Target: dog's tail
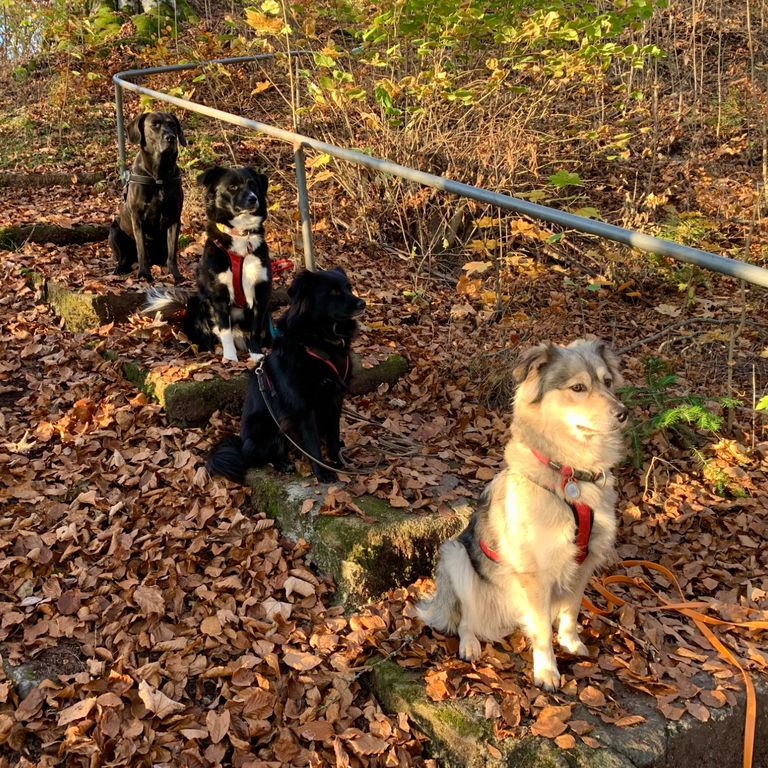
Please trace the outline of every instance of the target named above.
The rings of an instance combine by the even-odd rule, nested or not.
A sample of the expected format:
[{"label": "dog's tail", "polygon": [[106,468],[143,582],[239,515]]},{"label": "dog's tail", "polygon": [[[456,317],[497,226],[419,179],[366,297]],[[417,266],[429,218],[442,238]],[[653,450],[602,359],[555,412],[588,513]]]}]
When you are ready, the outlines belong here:
[{"label": "dog's tail", "polygon": [[211,475],[221,475],[239,484],[243,484],[247,467],[242,451],[243,443],[239,436],[230,435],[214,447],[207,461],[207,469]]},{"label": "dog's tail", "polygon": [[158,312],[165,321],[178,320],[186,314],[191,292],[184,289],[172,287],[152,287],[145,293],[145,303],[141,310],[143,314],[153,316]]},{"label": "dog's tail", "polygon": [[424,623],[444,633],[453,635],[457,634],[459,624],[461,620],[461,604],[448,571],[455,554],[459,554],[458,550],[463,550],[463,546],[459,541],[451,540],[443,544],[435,577],[436,589],[432,595],[418,603],[416,607],[419,616]]}]

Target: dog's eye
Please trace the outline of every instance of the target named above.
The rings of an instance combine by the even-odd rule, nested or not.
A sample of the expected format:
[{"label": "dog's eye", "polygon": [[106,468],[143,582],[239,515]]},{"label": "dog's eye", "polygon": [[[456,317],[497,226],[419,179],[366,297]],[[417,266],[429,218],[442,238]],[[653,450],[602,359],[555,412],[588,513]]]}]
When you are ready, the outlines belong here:
[{"label": "dog's eye", "polygon": [[606,377],[604,380],[604,385],[608,388],[610,389],[613,385],[613,379],[610,377]]},{"label": "dog's eye", "polygon": [[586,390],[586,386],[582,383],[576,383],[572,385],[571,385],[570,389],[575,392],[579,393],[587,391]]},{"label": "dog's eye", "polygon": [[228,186],[229,191],[234,192],[235,192],[239,189],[239,185],[237,183],[233,183]]}]

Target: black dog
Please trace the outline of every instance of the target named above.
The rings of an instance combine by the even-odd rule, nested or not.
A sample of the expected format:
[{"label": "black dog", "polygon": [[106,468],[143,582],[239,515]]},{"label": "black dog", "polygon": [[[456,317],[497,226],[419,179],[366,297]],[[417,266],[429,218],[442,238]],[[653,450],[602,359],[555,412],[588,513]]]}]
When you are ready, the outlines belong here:
[{"label": "black dog", "polygon": [[[240,436],[227,438],[214,449],[208,461],[209,471],[242,483],[248,467],[271,463],[280,471],[289,469],[287,433],[311,458],[321,460],[321,442],[326,444],[328,464],[341,468],[340,418],[342,402],[350,375],[350,344],[357,330],[356,316],[365,309],[365,302],[355,295],[343,270],[336,268],[332,270],[300,273],[289,288],[290,306],[277,323],[277,333],[272,350],[251,376],[241,419]],[[332,482],[337,474],[311,459],[312,468],[317,479],[323,482]]]},{"label": "black dog", "polygon": [[184,291],[164,289],[150,291],[144,313],[149,314],[159,311],[168,317],[183,309],[184,315],[183,326],[186,336],[203,350],[213,350],[217,342],[221,342],[224,360],[237,361],[233,324],[245,332],[250,357],[255,360],[261,359],[261,349],[268,346],[271,340],[268,324],[267,308],[272,286],[272,267],[262,225],[267,216],[267,177],[250,168],[229,168],[214,167],[201,174],[196,181],[205,187],[205,203],[207,218],[207,239],[197,272],[197,294],[191,296]]},{"label": "black dog", "polygon": [[127,127],[127,136],[132,142],[140,144],[140,150],[134,160],[120,212],[110,228],[109,242],[117,264],[115,274],[129,273],[134,262],[138,261],[138,276],[152,282],[151,269],[152,264],[165,266],[178,283],[182,278],[177,265],[178,240],[183,199],[181,175],[177,163],[178,147],[187,145],[180,123],[173,114],[161,112],[139,114]]}]

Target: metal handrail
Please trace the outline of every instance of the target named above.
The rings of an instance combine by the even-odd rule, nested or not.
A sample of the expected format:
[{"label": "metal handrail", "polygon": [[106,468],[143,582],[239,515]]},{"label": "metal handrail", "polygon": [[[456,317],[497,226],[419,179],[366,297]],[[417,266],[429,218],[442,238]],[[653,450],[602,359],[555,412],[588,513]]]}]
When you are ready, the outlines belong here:
[{"label": "metal handrail", "polygon": [[[112,76],[116,89],[117,138],[121,173],[125,173],[125,145],[122,89],[128,90],[180,108],[262,133],[293,145],[300,217],[306,266],[314,270],[314,254],[304,159],[304,147],[309,148],[347,162],[511,211],[527,216],[624,244],[646,252],[668,257],[740,279],[768,289],[768,270],[752,264],[617,226],[448,179],[365,154],[357,150],[344,148],[262,122],[249,119],[139,85],[126,79],[197,68],[215,64],[225,65],[270,59],[276,55],[270,53],[251,56],[216,59],[209,61],[123,71]],[[311,51],[296,51],[293,56],[311,55]]]}]

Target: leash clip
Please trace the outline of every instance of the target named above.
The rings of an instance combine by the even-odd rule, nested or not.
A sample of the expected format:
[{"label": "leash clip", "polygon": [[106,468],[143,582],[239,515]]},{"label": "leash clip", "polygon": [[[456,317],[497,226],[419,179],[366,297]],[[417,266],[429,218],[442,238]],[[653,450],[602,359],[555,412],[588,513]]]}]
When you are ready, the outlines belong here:
[{"label": "leash clip", "polygon": [[267,356],[263,356],[257,363],[253,370],[256,377],[260,392],[265,396],[267,388],[265,387],[263,366]]},{"label": "leash clip", "polygon": [[607,483],[607,474],[603,468],[600,468],[598,472],[595,475],[592,482],[600,488],[602,489],[606,487]]}]

